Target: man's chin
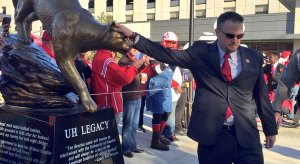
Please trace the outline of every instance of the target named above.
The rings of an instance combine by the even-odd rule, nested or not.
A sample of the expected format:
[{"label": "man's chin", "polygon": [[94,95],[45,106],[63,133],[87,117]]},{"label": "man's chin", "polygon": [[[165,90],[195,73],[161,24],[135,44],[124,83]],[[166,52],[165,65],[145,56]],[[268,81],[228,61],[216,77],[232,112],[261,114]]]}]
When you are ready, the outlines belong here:
[{"label": "man's chin", "polygon": [[229,46],[227,50],[230,52],[235,52],[238,48],[238,46],[230,46],[230,48]]}]

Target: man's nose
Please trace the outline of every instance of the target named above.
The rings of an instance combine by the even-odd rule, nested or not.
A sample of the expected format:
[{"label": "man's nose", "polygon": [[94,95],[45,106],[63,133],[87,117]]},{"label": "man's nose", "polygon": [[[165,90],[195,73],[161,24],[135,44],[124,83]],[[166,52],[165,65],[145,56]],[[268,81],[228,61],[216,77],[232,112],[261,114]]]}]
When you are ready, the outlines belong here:
[{"label": "man's nose", "polygon": [[233,37],[235,38],[231,39],[232,44],[233,43],[237,43],[238,40],[237,37]]}]

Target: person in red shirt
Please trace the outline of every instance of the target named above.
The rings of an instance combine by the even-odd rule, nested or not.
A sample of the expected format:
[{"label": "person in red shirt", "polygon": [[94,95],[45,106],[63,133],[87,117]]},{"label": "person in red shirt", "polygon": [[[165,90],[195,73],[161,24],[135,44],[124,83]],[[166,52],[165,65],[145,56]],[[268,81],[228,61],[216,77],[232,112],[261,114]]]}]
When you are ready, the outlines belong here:
[{"label": "person in red shirt", "polygon": [[53,46],[51,40],[52,40],[52,36],[46,31],[44,31],[42,37],[42,45],[41,45],[43,49],[51,58],[55,59],[55,56]]},{"label": "person in red shirt", "polygon": [[113,108],[116,116],[117,125],[118,124],[122,111],[123,113],[122,98],[120,92],[123,86],[128,84],[132,82],[135,77],[138,73],[138,69],[143,65],[146,60],[144,58],[137,60],[131,65],[122,67],[118,65],[115,59],[115,52],[108,50],[98,50],[95,55],[92,62],[92,88],[93,98],[99,109],[104,108]]}]

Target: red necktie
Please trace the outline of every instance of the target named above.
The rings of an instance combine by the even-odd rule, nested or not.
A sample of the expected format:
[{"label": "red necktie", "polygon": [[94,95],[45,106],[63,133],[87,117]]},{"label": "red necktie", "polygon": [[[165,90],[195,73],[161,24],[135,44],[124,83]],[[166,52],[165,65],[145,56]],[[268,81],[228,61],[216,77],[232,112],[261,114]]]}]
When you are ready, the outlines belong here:
[{"label": "red necktie", "polygon": [[[224,56],[224,62],[221,69],[221,72],[228,82],[230,82],[232,80],[231,71],[230,65],[228,59],[230,56],[230,54],[229,53],[225,53]],[[231,106],[228,106],[226,116],[226,120],[232,115],[232,111],[230,107]]]}]

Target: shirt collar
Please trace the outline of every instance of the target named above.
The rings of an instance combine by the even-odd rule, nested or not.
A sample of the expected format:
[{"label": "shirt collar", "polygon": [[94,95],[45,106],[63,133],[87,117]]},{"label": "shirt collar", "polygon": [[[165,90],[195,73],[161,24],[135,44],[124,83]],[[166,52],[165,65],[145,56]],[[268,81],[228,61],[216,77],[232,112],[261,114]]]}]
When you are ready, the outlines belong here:
[{"label": "shirt collar", "polygon": [[[217,44],[218,46],[218,50],[220,58],[223,58],[225,54],[224,50],[219,46],[219,44]],[[231,52],[230,54],[230,58],[236,58],[238,53],[238,50],[234,51],[236,52]]]}]

